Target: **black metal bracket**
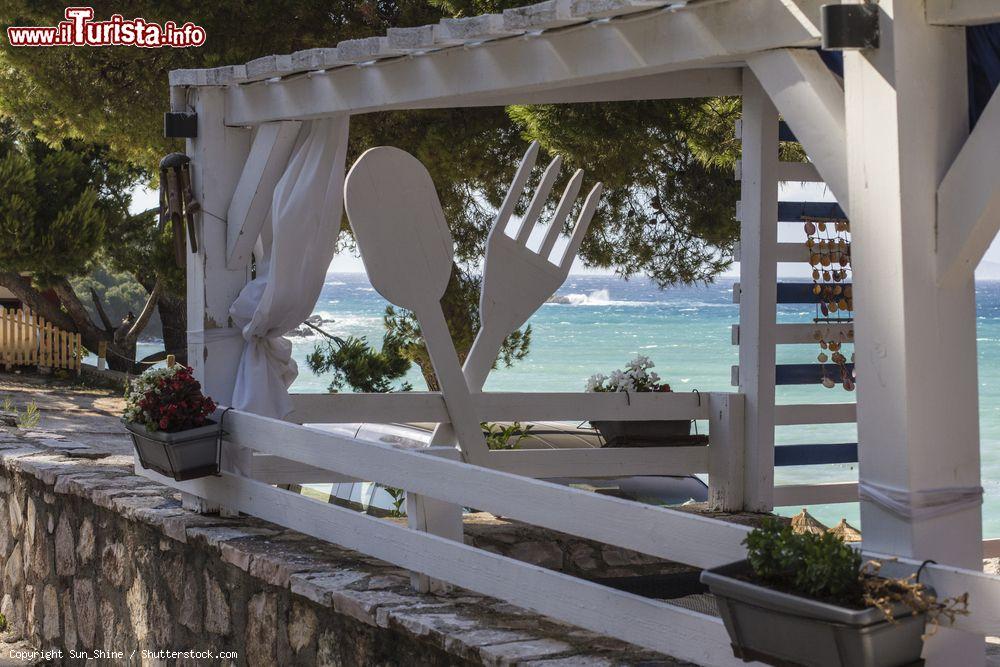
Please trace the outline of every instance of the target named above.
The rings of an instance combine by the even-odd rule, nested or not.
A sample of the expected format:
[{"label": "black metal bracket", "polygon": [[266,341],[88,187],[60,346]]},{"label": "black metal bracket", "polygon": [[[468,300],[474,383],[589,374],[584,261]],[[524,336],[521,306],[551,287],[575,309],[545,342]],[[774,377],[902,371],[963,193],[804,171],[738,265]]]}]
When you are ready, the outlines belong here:
[{"label": "black metal bracket", "polygon": [[822,50],[849,50],[870,49],[879,48],[879,9],[877,5],[866,3],[864,4],[829,4],[821,7]]},{"label": "black metal bracket", "polygon": [[198,136],[197,113],[191,112],[168,112],[164,114],[164,136],[167,138],[195,138]]}]

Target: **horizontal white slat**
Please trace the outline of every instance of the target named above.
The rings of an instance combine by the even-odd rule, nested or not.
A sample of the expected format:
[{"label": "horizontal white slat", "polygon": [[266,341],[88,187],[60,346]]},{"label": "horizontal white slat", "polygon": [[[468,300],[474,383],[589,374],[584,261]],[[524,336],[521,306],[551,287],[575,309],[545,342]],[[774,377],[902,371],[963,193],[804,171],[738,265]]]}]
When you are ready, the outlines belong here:
[{"label": "horizontal white slat", "polygon": [[779,162],[778,171],[778,180],[786,182],[823,182],[823,178],[819,174],[815,166],[809,162]]},{"label": "horizontal white slat", "polygon": [[[971,570],[930,562],[923,566],[920,581],[933,588],[938,598],[955,597],[968,593],[970,615],[957,616],[954,626],[958,629],[982,635],[1000,636],[1000,576],[984,574],[981,569]],[[922,564],[921,560],[890,556],[866,551],[862,546],[862,550],[866,559],[874,559],[884,563],[881,572],[888,576],[903,577],[916,573]]]},{"label": "horizontal white slat", "polygon": [[206,478],[179,483],[146,470],[142,472],[153,479],[227,507],[232,507],[286,527],[359,551],[393,564],[606,635],[690,661],[708,665],[742,665],[732,656],[728,636],[720,619],[606,587],[363,514],[229,474],[219,478]]},{"label": "horizontal white slat", "polygon": [[517,31],[536,31],[562,27],[587,21],[589,17],[574,15],[571,11],[572,0],[547,0],[547,1],[530,5],[503,10],[504,27],[508,30]]},{"label": "horizontal white slat", "polygon": [[774,487],[774,503],[775,507],[820,504],[849,503],[858,501],[858,484],[854,482],[842,483],[782,485]]},{"label": "horizontal white slat", "polygon": [[1000,21],[1000,4],[993,0],[926,0],[926,16],[928,24],[949,26],[962,25],[978,25],[996,22]]},{"label": "horizontal white slat", "polygon": [[710,446],[689,446],[684,447],[610,448],[590,448],[492,451],[487,461],[490,468],[519,475],[538,478],[561,477],[612,477],[634,475],[686,475],[709,472]]},{"label": "horizontal white slat", "polygon": [[595,19],[620,16],[645,11],[670,4],[676,0],[573,0],[571,4],[571,15],[578,17],[585,17],[589,19]]},{"label": "horizontal white slat", "polygon": [[856,403],[829,403],[827,404],[788,404],[775,406],[775,425],[783,425],[850,423],[856,421]]},{"label": "horizontal white slat", "polygon": [[810,250],[802,243],[785,243],[777,243],[775,250],[775,260],[780,263],[808,263],[810,256]]},{"label": "horizontal white slat", "polygon": [[472,17],[442,19],[436,27],[435,36],[435,43],[442,46],[490,41],[518,33],[520,31],[509,31],[504,28],[503,14],[484,14]]},{"label": "horizontal white slat", "polygon": [[[480,421],[545,421],[605,419],[638,420],[708,419],[708,394],[680,393],[599,393],[567,392],[563,393],[476,393],[473,398]],[[449,416],[439,392],[401,392],[382,394],[348,393],[328,394],[292,394],[294,411],[288,420],[298,423],[379,423],[448,422]]]},{"label": "horizontal white slat", "polygon": [[271,484],[341,483],[346,483],[358,481],[354,478],[342,474],[292,461],[276,456],[256,453],[253,457],[253,476],[255,480]]},{"label": "horizontal white slat", "polygon": [[[342,112],[352,113],[425,107],[444,102],[456,107],[482,96],[515,95],[554,86],[565,86],[695,68],[734,61],[763,49],[818,46],[820,39],[818,21],[820,7],[827,0],[798,0],[793,6],[768,0],[743,0],[737,3],[696,3],[675,12],[655,12],[638,20],[623,19],[545,32],[536,38],[495,40],[478,48],[437,50],[419,57],[390,60],[372,68],[344,67],[311,77],[289,77],[270,85],[229,86],[227,93],[227,125],[253,125],[272,120],[314,118]],[[341,60],[354,60],[355,53],[338,53]],[[380,48],[362,52],[378,56],[387,52]],[[766,28],[747,31],[750,24]]]},{"label": "horizontal white slat", "polygon": [[816,330],[820,331],[823,340],[835,340],[847,342],[853,341],[854,326],[850,323],[838,324],[810,323],[782,323],[775,325],[775,343],[780,344],[808,344],[817,345],[817,354],[819,349],[817,340],[815,336]]},{"label": "horizontal white slat", "polygon": [[746,553],[741,542],[748,528],[695,515],[604,496],[505,473],[379,443],[363,442],[307,427],[237,411],[228,412],[225,424],[228,442],[317,467],[327,468],[355,478],[378,482],[462,506],[470,506],[537,525],[680,562],[705,567],[725,564]]}]

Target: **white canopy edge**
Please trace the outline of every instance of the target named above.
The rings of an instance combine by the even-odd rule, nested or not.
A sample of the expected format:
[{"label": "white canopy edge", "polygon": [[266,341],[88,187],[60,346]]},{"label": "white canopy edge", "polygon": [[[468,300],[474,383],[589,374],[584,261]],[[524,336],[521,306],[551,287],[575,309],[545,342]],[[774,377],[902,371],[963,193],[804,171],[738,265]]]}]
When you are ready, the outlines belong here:
[{"label": "white canopy edge", "polygon": [[619,79],[625,79],[678,70],[741,65],[744,56],[769,49],[819,46],[819,8],[830,0],[692,0],[688,2],[665,2],[661,0],[550,0],[542,3],[470,18],[445,19],[435,25],[390,29],[385,36],[340,42],[335,48],[310,49],[286,55],[266,56],[244,64],[206,69],[176,70],[169,74],[172,87],[229,86],[227,125],[251,125],[273,120],[314,118],[340,112],[361,113],[374,110],[515,103],[525,93]]}]

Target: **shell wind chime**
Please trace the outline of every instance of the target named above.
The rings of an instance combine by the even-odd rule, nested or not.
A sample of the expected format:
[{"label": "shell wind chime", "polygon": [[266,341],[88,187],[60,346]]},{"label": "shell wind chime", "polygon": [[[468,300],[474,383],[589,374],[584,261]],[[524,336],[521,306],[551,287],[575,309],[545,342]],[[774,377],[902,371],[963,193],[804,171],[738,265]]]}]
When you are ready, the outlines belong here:
[{"label": "shell wind chime", "polygon": [[[829,389],[840,383],[846,391],[852,391],[855,387],[853,368],[847,366],[855,360],[852,350],[849,360],[843,345],[853,343],[853,289],[850,281],[851,273],[850,253],[851,247],[849,222],[845,220],[806,219],[804,226],[813,282],[812,292],[817,298],[814,323],[830,325],[849,325],[845,327],[817,327],[813,335],[820,348],[817,359],[823,366],[822,384]],[[835,368],[829,370],[828,363]]]}]

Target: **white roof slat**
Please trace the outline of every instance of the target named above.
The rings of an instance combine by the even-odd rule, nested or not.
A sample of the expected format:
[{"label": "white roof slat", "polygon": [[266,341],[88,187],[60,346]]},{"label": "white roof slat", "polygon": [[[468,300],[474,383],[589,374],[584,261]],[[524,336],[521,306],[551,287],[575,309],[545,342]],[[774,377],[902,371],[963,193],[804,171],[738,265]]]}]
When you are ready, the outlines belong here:
[{"label": "white roof slat", "polygon": [[389,43],[389,38],[384,36],[378,36],[342,41],[337,46],[339,59],[346,63],[361,63],[391,57],[403,55],[405,51],[392,48]]},{"label": "white roof slat", "polygon": [[570,15],[574,17],[592,19],[610,18],[654,9],[673,4],[678,4],[676,0],[572,0]]},{"label": "white roof slat", "polygon": [[435,33],[439,30],[437,25],[427,25],[418,27],[404,28],[390,28],[387,32],[388,49],[408,52],[413,51],[423,51],[435,48]]},{"label": "white roof slat", "polygon": [[561,27],[591,20],[586,16],[573,16],[572,11],[573,0],[549,0],[532,5],[503,10],[504,25],[506,29],[532,32]]},{"label": "white roof slat", "polygon": [[253,81],[271,78],[288,74],[294,71],[291,55],[270,55],[250,61],[246,64],[246,81]]},{"label": "white roof slat", "polygon": [[323,70],[346,64],[339,59],[338,49],[334,48],[315,48],[296,52],[291,55],[292,63],[292,68],[296,71],[304,71]]},{"label": "white roof slat", "polygon": [[173,86],[223,86],[246,79],[246,67],[242,65],[229,65],[214,68],[202,69],[183,69],[171,71],[168,76],[169,84]]},{"label": "white roof slat", "polygon": [[435,42],[440,46],[484,42],[522,33],[524,30],[512,30],[505,28],[503,14],[486,14],[473,17],[452,19],[444,19],[439,22],[437,31],[435,35]]}]

